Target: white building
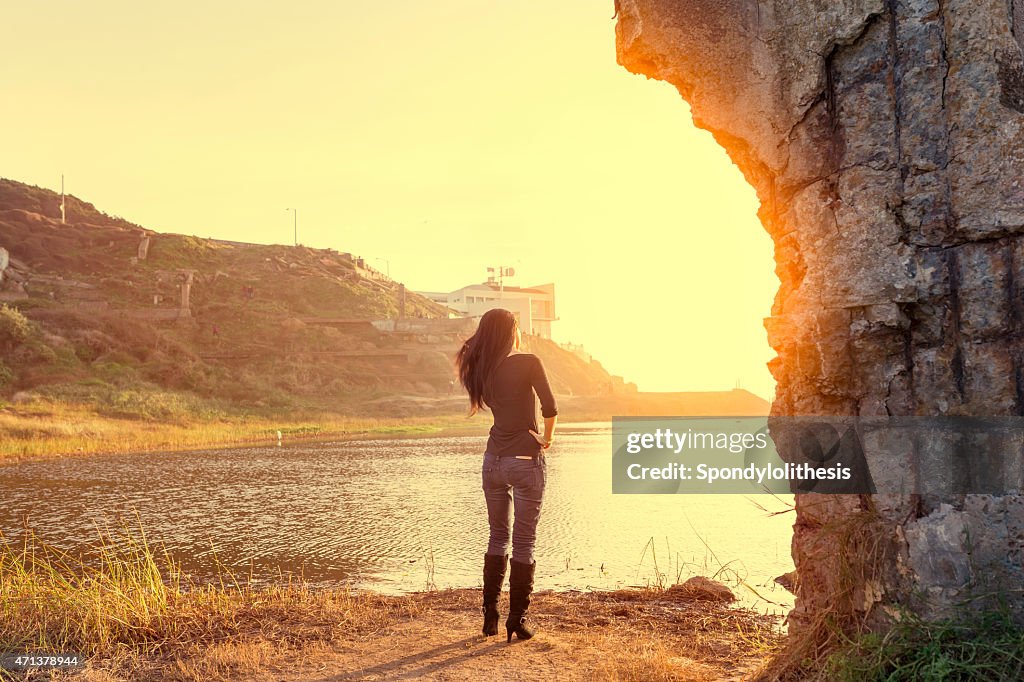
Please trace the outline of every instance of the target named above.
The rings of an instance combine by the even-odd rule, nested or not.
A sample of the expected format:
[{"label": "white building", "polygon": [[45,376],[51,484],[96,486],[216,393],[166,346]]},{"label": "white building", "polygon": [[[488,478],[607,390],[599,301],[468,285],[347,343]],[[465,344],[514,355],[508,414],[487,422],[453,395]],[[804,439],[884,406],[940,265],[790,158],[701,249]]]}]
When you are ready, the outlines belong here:
[{"label": "white building", "polygon": [[524,333],[536,335],[547,339],[551,339],[551,323],[557,319],[555,312],[554,283],[550,283],[527,288],[501,286],[496,281],[467,286],[449,293],[431,292],[416,292],[443,305],[464,316],[478,318],[489,310],[496,308],[506,308],[515,314]]}]

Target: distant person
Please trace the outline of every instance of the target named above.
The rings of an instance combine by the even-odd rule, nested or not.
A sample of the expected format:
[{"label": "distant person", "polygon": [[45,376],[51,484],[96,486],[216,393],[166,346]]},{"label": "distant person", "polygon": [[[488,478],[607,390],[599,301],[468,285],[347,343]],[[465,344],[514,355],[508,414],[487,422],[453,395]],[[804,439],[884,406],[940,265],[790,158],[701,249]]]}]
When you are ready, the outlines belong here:
[{"label": "distant person", "polygon": [[[522,641],[535,635],[527,620],[535,573],[534,544],[547,475],[544,451],[551,446],[558,410],[540,358],[532,354],[520,352],[521,335],[515,316],[508,310],[497,308],[488,311],[482,316],[475,334],[464,343],[457,355],[459,378],[469,395],[471,415],[486,406],[492,413],[494,422],[485,449],[482,470],[482,484],[488,513],[489,539],[483,567],[483,635],[497,635],[500,614],[497,605],[508,563],[510,563],[509,586],[510,611],[505,624],[508,643],[515,634]],[[540,400],[544,422],[544,436],[538,432],[534,391]],[[511,563],[507,559],[510,538],[512,546]]]}]

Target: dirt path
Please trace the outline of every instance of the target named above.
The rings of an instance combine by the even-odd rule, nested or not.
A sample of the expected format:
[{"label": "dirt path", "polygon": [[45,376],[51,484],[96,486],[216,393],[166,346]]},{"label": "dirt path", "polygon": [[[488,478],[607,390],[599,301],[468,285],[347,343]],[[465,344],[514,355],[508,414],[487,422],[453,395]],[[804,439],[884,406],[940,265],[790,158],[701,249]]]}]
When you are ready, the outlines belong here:
[{"label": "dirt path", "polygon": [[336,682],[359,680],[738,680],[758,666],[779,641],[775,620],[713,602],[690,599],[680,593],[627,591],[581,594],[543,593],[534,601],[538,635],[530,641],[506,643],[504,635],[486,638],[479,634],[478,592],[462,590],[415,595],[418,612],[377,631],[339,639],[328,651],[312,656],[304,665],[275,665],[247,678],[263,682]]},{"label": "dirt path", "polygon": [[[777,618],[730,606],[732,596],[727,587],[702,578],[663,590],[622,590],[610,592],[543,592],[535,595],[531,616],[539,632],[532,640],[506,643],[504,635],[484,638],[480,633],[480,590],[450,590],[391,597],[366,592],[357,596],[311,594],[305,599],[279,599],[266,608],[258,607],[265,599],[257,593],[246,607],[231,612],[236,626],[233,636],[168,644],[150,655],[127,655],[91,660],[83,672],[64,676],[28,675],[12,678],[22,682],[69,680],[80,682],[329,682],[396,680],[610,680],[654,682],[666,680],[744,680],[778,650],[783,640]],[[507,614],[507,592],[499,606]]]}]

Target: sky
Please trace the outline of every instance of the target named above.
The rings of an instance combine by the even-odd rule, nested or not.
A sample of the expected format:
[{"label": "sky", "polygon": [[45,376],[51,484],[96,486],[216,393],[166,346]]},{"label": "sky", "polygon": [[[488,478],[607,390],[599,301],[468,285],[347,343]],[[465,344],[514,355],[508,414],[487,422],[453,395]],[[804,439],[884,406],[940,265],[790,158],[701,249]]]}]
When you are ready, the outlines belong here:
[{"label": "sky", "polygon": [[266,243],[291,243],[293,222],[286,208],[297,207],[300,243],[355,253],[414,290],[445,291],[485,280],[487,266],[511,266],[518,274],[507,283],[524,287],[554,281],[558,321],[553,326],[555,340],[583,344],[606,368],[647,390],[729,390],[737,384],[770,400],[775,384],[764,364],[772,357],[763,326],[777,287],[770,239],[756,218],[757,197],[709,133],[693,127],[688,106],[671,86],[626,72],[615,60],[613,3],[574,0],[492,3],[464,0],[229,2],[218,0],[159,3],[54,1],[9,4],[0,33],[0,176],[57,189],[63,172],[68,192],[154,230]]}]

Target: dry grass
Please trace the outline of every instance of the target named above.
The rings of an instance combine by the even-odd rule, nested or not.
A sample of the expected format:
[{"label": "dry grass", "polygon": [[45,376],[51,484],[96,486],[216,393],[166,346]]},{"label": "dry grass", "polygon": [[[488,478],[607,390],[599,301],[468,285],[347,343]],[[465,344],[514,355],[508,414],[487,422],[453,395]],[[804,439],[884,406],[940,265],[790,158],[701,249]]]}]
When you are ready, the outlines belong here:
[{"label": "dry grass", "polygon": [[[260,588],[238,579],[222,568],[222,579],[215,585],[189,584],[172,560],[151,547],[141,532],[121,531],[114,535],[103,533],[95,557],[75,559],[30,536],[21,543],[0,545],[0,651],[80,651],[91,661],[82,679],[100,682],[143,679],[176,681],[277,679],[277,673],[304,674],[296,668],[295,660],[359,668],[375,655],[379,665],[388,666],[407,652],[401,637],[416,645],[426,632],[453,642],[476,630],[480,597],[477,590],[433,591],[399,597],[355,593],[341,589],[315,589],[295,580]],[[711,680],[752,668],[778,648],[782,637],[776,619],[719,602],[683,599],[671,591],[648,589],[585,593],[538,593],[532,610],[541,629],[550,634],[546,645],[576,679],[641,680]],[[465,664],[487,666],[489,645],[480,637],[480,658]],[[538,646],[526,646],[512,652],[539,652]],[[387,642],[382,663],[378,645]],[[19,680],[42,679],[23,675]]]},{"label": "dry grass", "polygon": [[[721,602],[698,600],[680,600],[670,593],[657,589],[583,593],[547,593],[538,598],[538,610],[558,626],[576,635],[594,634],[604,629],[644,644],[644,655],[650,659],[656,649],[646,649],[647,645],[659,643],[670,647],[671,655],[717,666],[725,666],[761,660],[780,645],[781,639],[777,618],[730,606]],[[635,656],[630,656],[628,662],[633,665]]]},{"label": "dry grass", "polygon": [[862,608],[863,595],[858,591],[861,586],[878,582],[880,573],[893,565],[889,555],[890,549],[884,541],[887,535],[879,526],[879,517],[872,511],[866,509],[855,514],[833,520],[823,526],[823,530],[833,535],[837,552],[833,557],[834,583],[829,586],[830,598],[826,607],[816,611],[812,621],[802,626],[798,636],[789,637],[784,648],[763,667],[756,679],[765,681],[812,680],[831,682],[832,676],[825,670],[832,655],[850,641],[870,632],[870,625]]},{"label": "dry grass", "polygon": [[316,415],[305,418],[240,417],[228,419],[200,420],[184,424],[121,419],[99,415],[86,406],[58,403],[38,403],[0,409],[0,462],[14,462],[53,456],[130,453],[276,443],[278,429],[283,433],[285,442],[320,440],[357,436],[419,434],[461,429],[480,429],[479,424],[468,423],[462,415],[384,418],[340,417],[336,415]]},{"label": "dry grass", "polygon": [[[535,595],[531,609],[535,621],[543,632],[556,633],[559,641],[574,653],[574,666],[590,670],[594,679],[637,680],[721,679],[723,672],[751,669],[781,649],[784,637],[778,618],[716,601],[679,599],[678,593],[652,588],[594,592],[542,592]],[[420,606],[428,611],[464,612],[478,608],[479,593],[471,590],[449,590],[417,595]]]},{"label": "dry grass", "polygon": [[343,632],[354,633],[382,627],[415,611],[414,602],[336,590],[314,589],[297,580],[261,588],[236,579],[225,572],[217,585],[190,584],[171,558],[152,549],[142,534],[126,531],[115,536],[102,533],[96,557],[75,559],[30,535],[19,545],[0,544],[0,652],[46,651],[82,653],[105,675],[128,679],[144,677],[181,680],[229,679],[258,669],[289,654],[323,647]]}]

